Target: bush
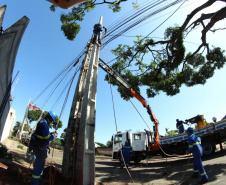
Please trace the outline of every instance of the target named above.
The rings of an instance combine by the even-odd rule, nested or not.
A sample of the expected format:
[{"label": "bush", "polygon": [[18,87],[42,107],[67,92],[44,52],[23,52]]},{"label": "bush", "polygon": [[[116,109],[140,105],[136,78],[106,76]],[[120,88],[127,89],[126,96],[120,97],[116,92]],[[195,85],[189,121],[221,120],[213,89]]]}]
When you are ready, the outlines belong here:
[{"label": "bush", "polygon": [[24,145],[23,147],[23,145],[18,145],[17,148],[19,148],[23,150]]},{"label": "bush", "polygon": [[9,153],[7,147],[1,143],[0,144],[0,158],[8,159],[12,161],[13,158],[11,153]]}]

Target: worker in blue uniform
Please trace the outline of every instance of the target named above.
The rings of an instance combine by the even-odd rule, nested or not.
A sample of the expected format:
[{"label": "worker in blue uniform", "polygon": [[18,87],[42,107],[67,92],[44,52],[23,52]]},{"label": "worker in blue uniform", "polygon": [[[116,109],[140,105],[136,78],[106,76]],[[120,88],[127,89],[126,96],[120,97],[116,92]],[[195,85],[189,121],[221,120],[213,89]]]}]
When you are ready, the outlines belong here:
[{"label": "worker in blue uniform", "polygon": [[49,141],[50,141],[54,140],[57,136],[57,134],[56,132],[50,133],[49,129],[49,125],[54,121],[55,121],[56,117],[57,117],[53,111],[50,111],[46,116],[44,119],[40,120],[38,124],[37,125],[35,132],[32,134],[28,150],[27,154],[29,154],[33,151],[36,158],[34,165],[34,168],[32,173],[32,177],[31,184],[34,185],[38,185],[40,180],[40,176],[42,175],[43,170],[45,166],[45,160],[47,157],[47,152],[49,148]]},{"label": "worker in blue uniform", "polygon": [[92,43],[94,44],[96,41],[96,39],[98,39],[98,43],[101,44],[101,39],[100,34],[103,30],[104,28],[105,30],[105,36],[107,32],[107,31],[106,27],[105,27],[98,23],[99,24],[95,24],[94,27],[93,34],[94,34]]},{"label": "worker in blue uniform", "polygon": [[[130,157],[131,153],[132,155],[132,150],[131,145],[130,147],[128,141],[125,141],[125,145],[123,145],[121,150],[123,155],[123,157],[122,156],[121,157],[121,168],[125,167],[124,166],[124,162],[125,160],[125,162],[127,169],[129,167]],[[124,157],[124,160],[124,161],[123,161],[123,159]]]},{"label": "worker in blue uniform", "polygon": [[188,138],[188,145],[187,154],[192,152],[193,156],[193,175],[190,177],[194,178],[198,178],[200,173],[202,180],[201,179],[200,183],[204,183],[208,182],[208,177],[202,164],[201,156],[203,155],[203,150],[201,144],[201,139],[192,132],[194,132],[193,128],[189,127],[187,130]]},{"label": "worker in blue uniform", "polygon": [[178,119],[176,119],[177,124],[176,122],[176,128],[179,129],[179,133],[183,133],[184,131],[184,125],[182,124],[186,123]]}]

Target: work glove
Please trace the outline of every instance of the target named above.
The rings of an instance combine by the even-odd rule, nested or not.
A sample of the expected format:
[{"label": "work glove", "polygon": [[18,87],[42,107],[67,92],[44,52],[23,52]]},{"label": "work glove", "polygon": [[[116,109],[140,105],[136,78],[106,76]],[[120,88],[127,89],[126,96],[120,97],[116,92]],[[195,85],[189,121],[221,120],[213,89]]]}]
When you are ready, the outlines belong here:
[{"label": "work glove", "polygon": [[59,134],[55,131],[50,133],[55,135],[56,138],[58,135]]}]

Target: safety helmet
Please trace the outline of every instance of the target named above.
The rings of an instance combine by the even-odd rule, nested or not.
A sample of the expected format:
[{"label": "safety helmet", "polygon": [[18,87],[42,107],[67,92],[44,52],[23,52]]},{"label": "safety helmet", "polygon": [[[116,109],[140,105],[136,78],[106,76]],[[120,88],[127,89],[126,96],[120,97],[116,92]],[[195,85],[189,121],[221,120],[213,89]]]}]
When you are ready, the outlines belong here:
[{"label": "safety helmet", "polygon": [[179,120],[180,119],[176,119],[177,123]]},{"label": "safety helmet", "polygon": [[50,115],[53,121],[55,121],[56,117],[57,117],[55,113],[53,111],[49,111],[49,115]]},{"label": "safety helmet", "polygon": [[192,127],[188,127],[187,131],[186,131],[188,135],[189,135],[193,134],[194,130]]}]

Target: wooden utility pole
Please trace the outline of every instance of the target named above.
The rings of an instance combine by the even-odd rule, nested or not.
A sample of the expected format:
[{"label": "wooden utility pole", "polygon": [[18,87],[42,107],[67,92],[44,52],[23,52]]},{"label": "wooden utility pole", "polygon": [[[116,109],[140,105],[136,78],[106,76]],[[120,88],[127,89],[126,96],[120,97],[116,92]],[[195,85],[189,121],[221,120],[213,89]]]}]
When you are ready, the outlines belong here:
[{"label": "wooden utility pole", "polygon": [[[99,53],[99,49],[100,45],[96,43],[89,42],[87,46],[87,50],[85,58],[83,62],[76,88],[72,104],[66,135],[64,149],[63,162],[62,171],[63,169],[63,174],[66,179],[72,179],[73,184],[81,185],[94,184],[95,182],[95,139],[94,141],[95,131],[96,100],[97,79],[98,69]],[[99,23],[102,25],[102,16]]]}]

